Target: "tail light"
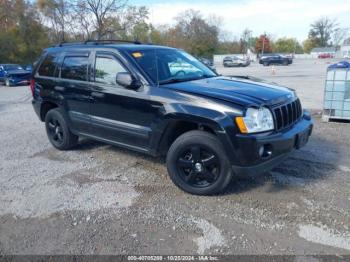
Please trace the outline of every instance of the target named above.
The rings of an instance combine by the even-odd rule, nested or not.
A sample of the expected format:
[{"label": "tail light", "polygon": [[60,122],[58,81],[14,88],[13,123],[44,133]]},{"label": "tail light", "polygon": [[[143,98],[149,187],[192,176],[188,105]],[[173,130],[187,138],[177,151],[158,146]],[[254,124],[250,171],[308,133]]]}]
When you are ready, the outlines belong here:
[{"label": "tail light", "polygon": [[35,85],[35,81],[36,80],[32,79],[30,81],[30,87],[32,95],[33,97],[34,95]]}]

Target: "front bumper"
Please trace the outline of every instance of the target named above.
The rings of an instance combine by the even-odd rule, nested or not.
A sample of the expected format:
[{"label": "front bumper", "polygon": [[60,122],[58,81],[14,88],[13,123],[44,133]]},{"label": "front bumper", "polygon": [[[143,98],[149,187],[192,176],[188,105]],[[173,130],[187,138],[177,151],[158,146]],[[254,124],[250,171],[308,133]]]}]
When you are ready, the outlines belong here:
[{"label": "front bumper", "polygon": [[[278,133],[274,133],[269,135],[264,134],[262,135],[237,135],[236,147],[238,147],[237,154],[240,164],[236,164],[232,165],[233,170],[236,174],[249,175],[255,175],[263,173],[270,170],[288,156],[288,153],[303,146],[307,143],[308,139],[312,133],[313,127],[313,122],[309,114],[305,112],[302,119],[291,128]],[[270,154],[261,156],[259,151],[263,146]]]}]

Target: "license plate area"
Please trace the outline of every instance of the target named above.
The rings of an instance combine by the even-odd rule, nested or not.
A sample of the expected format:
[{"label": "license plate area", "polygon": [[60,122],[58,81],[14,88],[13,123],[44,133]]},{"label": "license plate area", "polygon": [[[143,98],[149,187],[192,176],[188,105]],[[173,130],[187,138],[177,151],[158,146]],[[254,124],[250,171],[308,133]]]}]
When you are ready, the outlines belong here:
[{"label": "license plate area", "polygon": [[309,129],[308,129],[304,131],[298,134],[297,133],[296,139],[296,143],[295,145],[296,149],[299,149],[305,146],[307,143],[309,139],[309,133],[310,135]]}]

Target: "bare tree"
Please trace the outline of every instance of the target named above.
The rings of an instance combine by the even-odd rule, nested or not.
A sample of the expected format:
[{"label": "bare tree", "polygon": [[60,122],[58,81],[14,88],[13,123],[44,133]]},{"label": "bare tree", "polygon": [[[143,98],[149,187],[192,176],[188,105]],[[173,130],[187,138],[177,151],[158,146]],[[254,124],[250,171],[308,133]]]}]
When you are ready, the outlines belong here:
[{"label": "bare tree", "polygon": [[242,32],[242,34],[240,39],[241,47],[241,53],[246,54],[248,50],[250,42],[251,34],[252,36],[252,31],[247,28]]},{"label": "bare tree", "polygon": [[329,46],[332,35],[337,29],[338,24],[335,19],[331,19],[327,17],[322,17],[319,19],[311,24],[311,28],[309,32],[309,38],[314,39],[318,46],[323,47]]},{"label": "bare tree", "polygon": [[77,15],[80,17],[81,25],[86,31],[90,36],[92,31],[95,33],[98,40],[103,38],[112,32],[113,27],[118,21],[118,17],[125,9],[127,5],[127,0],[79,0],[75,3],[77,4],[79,13]]},{"label": "bare tree", "polygon": [[38,8],[43,15],[49,21],[54,32],[54,41],[65,41],[67,32],[67,27],[71,24],[71,20],[72,6],[71,2],[67,0],[38,0],[37,2]]},{"label": "bare tree", "polygon": [[342,43],[346,38],[348,36],[349,30],[350,28],[338,28],[334,30],[332,38],[333,45],[337,48],[339,48]]},{"label": "bare tree", "polygon": [[191,53],[198,56],[207,56],[213,53],[218,46],[219,42],[218,38],[219,34],[219,29],[216,25],[210,24],[207,19],[203,18],[199,11],[191,10],[187,10],[176,18],[177,22],[176,26],[172,30],[175,37],[176,47],[184,48]]}]

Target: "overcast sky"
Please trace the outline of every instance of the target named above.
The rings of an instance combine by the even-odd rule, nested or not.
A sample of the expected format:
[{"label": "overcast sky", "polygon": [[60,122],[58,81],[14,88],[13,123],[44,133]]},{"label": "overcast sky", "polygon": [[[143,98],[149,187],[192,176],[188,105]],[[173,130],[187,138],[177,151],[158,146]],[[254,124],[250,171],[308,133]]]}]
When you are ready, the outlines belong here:
[{"label": "overcast sky", "polygon": [[227,31],[238,37],[246,26],[253,31],[253,35],[258,35],[265,32],[271,34],[275,37],[295,37],[301,41],[307,38],[310,24],[316,19],[322,16],[328,16],[332,18],[336,18],[341,27],[350,27],[350,0],[249,0],[181,0],[177,1],[157,0],[129,0],[130,4],[147,6],[150,10],[150,19],[153,24],[169,24],[174,23],[174,18],[179,13],[190,8],[201,11],[203,15],[208,16],[213,14],[222,18],[222,26],[224,31]]}]

